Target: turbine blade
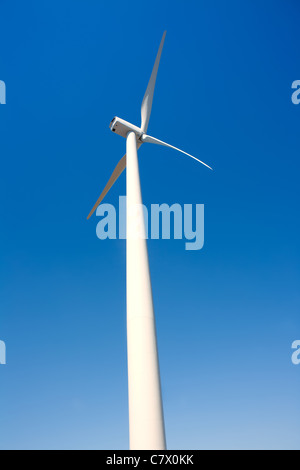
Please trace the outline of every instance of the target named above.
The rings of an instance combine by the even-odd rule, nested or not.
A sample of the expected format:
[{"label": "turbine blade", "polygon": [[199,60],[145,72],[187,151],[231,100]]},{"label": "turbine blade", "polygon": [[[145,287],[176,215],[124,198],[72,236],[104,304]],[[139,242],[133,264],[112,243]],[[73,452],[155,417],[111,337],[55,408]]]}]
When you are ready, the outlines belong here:
[{"label": "turbine blade", "polygon": [[87,218],[88,219],[91,217],[98,207],[102,201],[105,196],[124,170],[126,166],[126,154],[125,154],[120,161],[119,161],[112,174],[103,191],[94,206]]},{"label": "turbine blade", "polygon": [[149,82],[142,102],[141,111],[141,128],[143,132],[147,132],[151,111],[153,99],[155,85],[158,68],[163,47],[166,34],[166,30],[163,34],[162,38],[156,58],[155,62]]},{"label": "turbine blade", "polygon": [[144,133],[141,137],[142,142],[156,144],[168,147],[178,151],[190,157],[199,162],[210,169],[211,170],[213,169],[208,165],[195,157],[187,153],[182,150],[155,138],[145,134]]}]

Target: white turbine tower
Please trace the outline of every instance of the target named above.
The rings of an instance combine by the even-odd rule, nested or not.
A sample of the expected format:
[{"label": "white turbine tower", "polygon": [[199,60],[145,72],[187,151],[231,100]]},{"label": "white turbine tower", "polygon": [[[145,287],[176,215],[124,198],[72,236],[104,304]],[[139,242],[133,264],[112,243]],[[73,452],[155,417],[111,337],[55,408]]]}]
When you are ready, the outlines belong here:
[{"label": "white turbine tower", "polygon": [[146,92],[143,99],[141,109],[141,128],[117,117],[110,122],[110,130],[126,138],[126,153],[117,165],[102,193],[88,216],[90,218],[112,186],[126,167],[127,213],[126,267],[127,281],[127,344],[128,366],[129,412],[130,450],[164,450],[166,445],[160,379],[155,322],[145,229],[143,214],[142,210],[136,210],[142,207],[142,201],[137,150],[145,142],[157,144],[172,148],[196,160],[211,169],[210,167],[191,155],[179,149],[146,134],[149,122],[157,73],[166,32],[164,32]]}]

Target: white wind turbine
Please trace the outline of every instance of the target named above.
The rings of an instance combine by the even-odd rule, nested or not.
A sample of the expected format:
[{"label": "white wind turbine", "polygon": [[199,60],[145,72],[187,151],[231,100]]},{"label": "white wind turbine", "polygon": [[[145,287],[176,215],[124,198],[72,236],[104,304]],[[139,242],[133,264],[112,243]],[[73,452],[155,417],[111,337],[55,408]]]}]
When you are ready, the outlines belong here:
[{"label": "white wind turbine", "polygon": [[189,154],[179,149],[146,134],[150,117],[157,73],[166,32],[164,32],[149,82],[141,105],[141,128],[115,116],[110,124],[110,130],[126,138],[126,153],[117,165],[103,191],[89,215],[88,220],[95,211],[107,193],[126,167],[127,211],[126,267],[127,281],[127,345],[128,367],[129,417],[130,450],[145,450],[150,449],[164,450],[166,445],[160,379],[155,322],[149,266],[143,212],[135,210],[142,207],[142,201],[137,150],[143,143],[153,143],[172,148],[196,160],[211,169],[208,165]]}]

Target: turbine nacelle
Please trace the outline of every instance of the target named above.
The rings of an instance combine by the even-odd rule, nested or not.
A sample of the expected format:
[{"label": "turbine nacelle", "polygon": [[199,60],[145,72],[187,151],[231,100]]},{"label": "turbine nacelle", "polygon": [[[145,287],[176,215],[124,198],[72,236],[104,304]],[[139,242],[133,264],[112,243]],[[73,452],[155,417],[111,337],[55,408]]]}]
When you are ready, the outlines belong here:
[{"label": "turbine nacelle", "polygon": [[118,117],[114,117],[110,124],[110,127],[111,131],[125,138],[126,138],[129,132],[134,132],[136,136],[136,137],[138,141],[141,137],[143,133],[142,129]]}]

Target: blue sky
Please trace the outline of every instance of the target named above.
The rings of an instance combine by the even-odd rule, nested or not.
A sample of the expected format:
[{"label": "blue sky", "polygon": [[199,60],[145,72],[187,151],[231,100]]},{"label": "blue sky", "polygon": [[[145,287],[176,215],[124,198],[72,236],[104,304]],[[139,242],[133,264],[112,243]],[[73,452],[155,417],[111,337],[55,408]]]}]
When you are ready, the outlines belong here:
[{"label": "blue sky", "polygon": [[[0,366],[0,449],[27,449],[128,449],[125,274],[125,241],[99,241],[96,236],[96,216],[87,223],[86,218],[115,165],[124,153],[125,141],[110,132],[108,125],[115,114],[133,123],[140,124],[140,107],[163,31],[168,30],[157,80],[149,133],[195,155],[214,167],[214,173],[165,147],[143,146],[139,154],[144,203],[205,203],[205,245],[202,251],[184,251],[184,241],[151,240],[149,250],[158,336],[168,449],[300,449],[299,411],[300,366],[291,364],[291,343],[300,338],[299,163],[300,106],[291,104],[292,82],[300,78],[299,37],[299,1],[205,1],[100,2],[95,0],[29,1],[1,2],[1,31],[0,78],[7,84],[7,105],[0,106],[1,164],[0,337],[7,345],[7,366]],[[124,174],[105,200],[115,205],[125,192]]]}]

